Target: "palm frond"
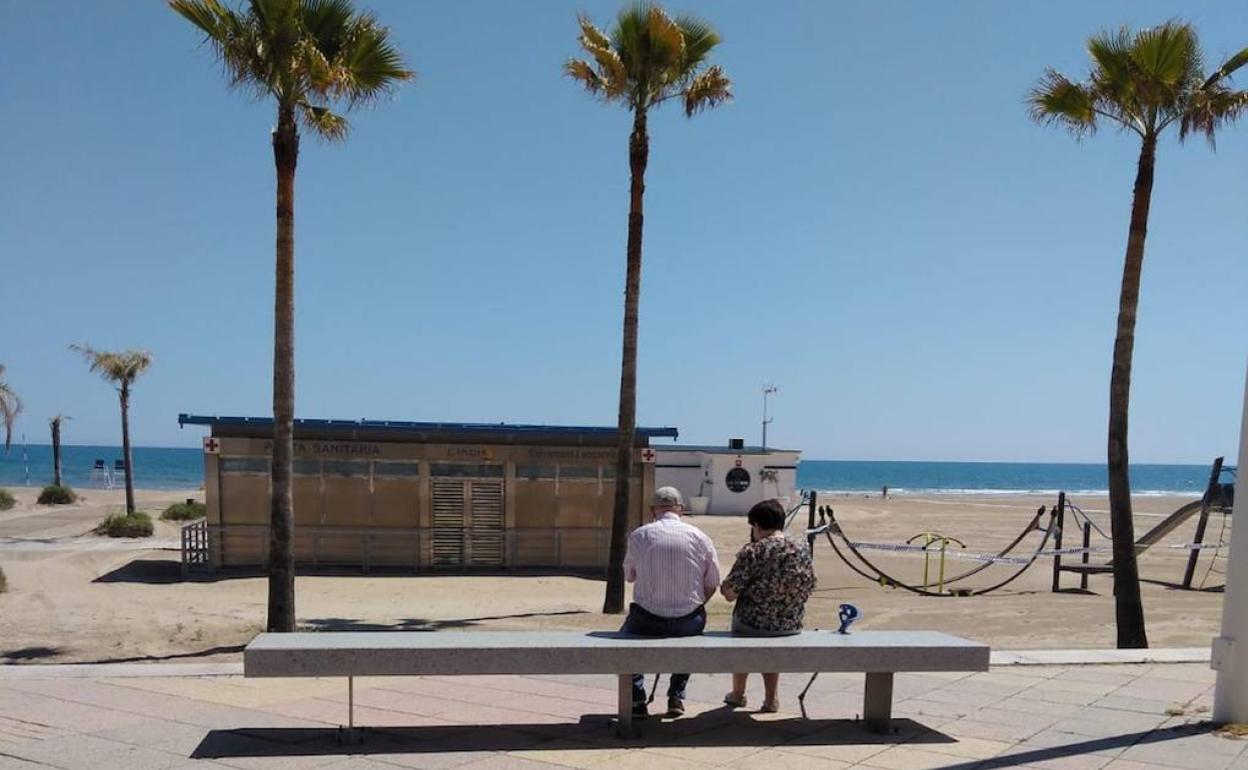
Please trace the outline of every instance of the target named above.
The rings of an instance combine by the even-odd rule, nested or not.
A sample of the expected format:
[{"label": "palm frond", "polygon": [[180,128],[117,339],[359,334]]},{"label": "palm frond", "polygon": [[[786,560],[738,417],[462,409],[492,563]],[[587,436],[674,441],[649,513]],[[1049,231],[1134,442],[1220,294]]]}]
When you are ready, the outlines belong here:
[{"label": "palm frond", "polygon": [[685,58],[685,41],[683,32],[673,19],[659,6],[650,6],[646,23],[646,34],[649,45],[649,64],[663,80],[671,80],[680,74]]},{"label": "palm frond", "polygon": [[577,18],[582,32],[581,39],[583,44],[587,42],[595,47],[604,48],[610,47],[610,41],[606,35],[594,25],[588,16],[582,13]]},{"label": "palm frond", "polygon": [[1078,138],[1095,132],[1097,125],[1093,94],[1088,87],[1075,83],[1053,69],[1047,69],[1041,80],[1028,94],[1027,101],[1031,118],[1038,123],[1045,125],[1061,125]]},{"label": "palm frond", "polygon": [[1244,48],[1224,62],[1220,68],[1209,76],[1202,87],[1208,88],[1223,79],[1228,78],[1237,70],[1248,63],[1248,48]]},{"label": "palm frond", "polygon": [[1198,132],[1204,134],[1211,148],[1216,149],[1216,133],[1220,128],[1234,123],[1248,111],[1248,91],[1228,89],[1216,81],[1212,85],[1203,88],[1192,97],[1180,121],[1180,140],[1184,140],[1192,133]]},{"label": "palm frond", "polygon": [[122,351],[103,351],[95,349],[86,343],[69,345],[69,349],[80,354],[88,363],[89,371],[98,374],[107,381],[118,383],[131,383],[151,366],[153,358],[150,352],[137,349],[129,349]]},{"label": "palm frond", "polygon": [[[356,14],[352,0],[249,0],[237,12],[229,9],[219,0],[170,0],[170,7],[202,31],[227,73],[231,86],[275,97],[280,111],[302,109],[305,105],[323,101],[342,101],[348,109],[386,94],[416,74],[405,67],[401,54],[389,39],[389,31],[369,14]],[[332,128],[340,135],[345,122],[328,124],[318,113],[308,125]]]},{"label": "palm frond", "polygon": [[599,29],[584,15],[578,16],[581,33],[577,40],[588,55],[588,59],[570,59],[564,63],[564,72],[593,94],[607,101],[621,101],[634,110],[646,110],[670,99],[681,98],[689,115],[717,105],[730,98],[729,82],[721,67],[713,73],[703,66],[720,38],[706,22],[686,15],[675,19],[655,3],[641,2],[623,8],[607,33]]},{"label": "palm frond", "polygon": [[595,95],[601,95],[605,89],[605,84],[592,65],[583,60],[570,58],[565,62],[564,69],[565,74],[581,83],[586,90]]},{"label": "palm frond", "polygon": [[1113,102],[1131,110],[1133,97],[1133,66],[1131,60],[1131,33],[1128,27],[1123,26],[1115,30],[1103,30],[1088,39],[1086,46],[1092,65],[1088,81],[1092,86],[1089,92],[1104,100]]},{"label": "palm frond", "polygon": [[349,132],[349,123],[346,118],[335,113],[327,107],[303,103],[300,107],[300,116],[304,125],[311,129],[315,134],[330,141],[340,141],[345,139]]},{"label": "palm frond", "polygon": [[402,82],[413,79],[416,73],[406,68],[401,54],[389,39],[389,30],[380,24],[370,15],[358,16],[350,26],[335,68],[338,74],[334,94],[347,100],[349,106],[372,101],[390,93]]},{"label": "palm frond", "polygon": [[1132,77],[1138,101],[1144,109],[1155,112],[1158,116],[1158,125],[1162,125],[1182,116],[1186,102],[1204,80],[1202,58],[1195,30],[1188,24],[1171,20],[1159,26],[1139,31],[1133,39],[1131,58],[1133,68]]},{"label": "palm frond", "polygon": [[722,41],[720,37],[709,24],[700,18],[686,15],[677,18],[676,23],[681,29],[685,44],[685,58],[682,66],[687,73],[692,73],[705,62],[714,48]]},{"label": "palm frond", "polygon": [[732,99],[731,88],[731,82],[720,66],[716,65],[710,67],[691,81],[685,93],[684,103],[686,115],[690,117],[699,112],[716,107]]},{"label": "palm frond", "polygon": [[23,410],[23,405],[19,395],[4,381],[5,366],[0,363],[0,422],[4,424],[5,434],[5,447],[6,453],[11,446],[13,429],[17,418]]}]

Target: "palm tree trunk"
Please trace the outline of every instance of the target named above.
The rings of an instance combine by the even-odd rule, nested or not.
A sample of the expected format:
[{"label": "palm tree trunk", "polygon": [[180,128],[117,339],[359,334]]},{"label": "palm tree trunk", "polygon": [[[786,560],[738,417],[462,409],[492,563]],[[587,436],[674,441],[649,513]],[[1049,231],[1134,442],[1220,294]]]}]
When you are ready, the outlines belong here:
[{"label": "palm tree trunk", "polygon": [[278,126],[272,137],[277,179],[276,207],[275,311],[273,389],[274,430],[271,475],[271,514],[268,571],[268,632],[292,632],[295,626],[293,535],[293,492],[292,488],[294,397],[294,298],[293,294],[294,252],[294,187],[299,139],[292,108],[279,106]]},{"label": "palm tree trunk", "polygon": [[629,531],[630,489],[636,421],[636,383],[638,316],[642,255],[644,179],[648,158],[647,111],[639,109],[634,112],[634,124],[629,143],[630,181],[630,209],[628,223],[626,288],[618,424],[615,490],[604,613],[621,613],[624,608],[624,562]]},{"label": "palm tree trunk", "polygon": [[51,428],[54,466],[54,477],[53,482],[55,486],[60,486],[62,482],[61,447],[60,435],[61,421],[59,417],[51,421]]},{"label": "palm tree trunk", "polygon": [[1129,477],[1128,442],[1128,423],[1130,384],[1136,319],[1154,172],[1156,138],[1150,135],[1144,138],[1140,153],[1134,189],[1131,219],[1122,281],[1110,387],[1108,438],[1108,477],[1113,553],[1113,566],[1117,635],[1117,647],[1122,648],[1147,648],[1147,641],[1135,549],[1134,526]]},{"label": "palm tree trunk", "polygon": [[119,393],[122,423],[123,443],[123,456],[125,483],[126,509],[128,515],[135,512],[135,507],[132,472],[132,457],[128,422],[129,390],[129,383],[126,379],[122,381]]}]

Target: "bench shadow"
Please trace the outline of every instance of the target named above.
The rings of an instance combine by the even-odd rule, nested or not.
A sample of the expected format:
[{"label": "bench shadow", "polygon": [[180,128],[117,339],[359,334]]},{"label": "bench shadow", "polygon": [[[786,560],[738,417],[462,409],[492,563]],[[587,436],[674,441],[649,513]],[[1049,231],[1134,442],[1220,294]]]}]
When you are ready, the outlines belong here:
[{"label": "bench shadow", "polygon": [[[702,731],[664,729],[691,723],[715,711],[687,720],[647,727],[643,735],[630,739],[614,739],[607,715],[587,715],[578,724],[556,725],[511,724],[487,726],[457,725],[450,726],[369,728],[361,731],[360,742],[340,742],[336,728],[263,728],[210,731],[189,758],[194,759],[217,759],[267,757],[335,756],[382,754],[426,754],[463,752],[543,750],[547,751],[678,746],[707,747],[779,747],[799,750],[803,747],[894,744],[953,744],[959,740],[908,719],[894,719],[897,735],[875,735],[849,720],[803,720],[799,718],[755,722],[747,719],[716,719]],[[1085,738],[1071,733],[1071,744],[1033,748],[1021,743],[1007,753],[993,758],[960,760],[952,754],[940,770],[991,770],[1029,766],[1118,749],[1150,745],[1208,733],[1214,729],[1209,721],[1128,733],[1102,738]]]},{"label": "bench shadow", "polygon": [[405,631],[418,632],[470,627],[487,621],[594,614],[586,610],[565,610],[566,611],[520,613],[480,617],[436,620],[419,618],[405,618],[393,623],[374,623],[351,618],[316,618],[303,620],[299,624],[299,631]]},{"label": "bench shadow", "polygon": [[694,717],[670,721],[650,720],[642,724],[642,732],[634,738],[617,738],[614,734],[614,714],[584,715],[578,723],[552,724],[453,725],[402,727],[357,728],[356,740],[344,740],[342,728],[246,728],[210,731],[192,753],[190,759],[211,759],[388,754],[419,754],[492,751],[569,750],[657,747],[674,745],[704,747],[765,747],[782,744],[792,747],[838,745],[954,743],[956,739],[909,719],[894,719],[894,735],[872,734],[855,721],[842,719],[774,719],[756,721],[743,714],[717,708]]}]

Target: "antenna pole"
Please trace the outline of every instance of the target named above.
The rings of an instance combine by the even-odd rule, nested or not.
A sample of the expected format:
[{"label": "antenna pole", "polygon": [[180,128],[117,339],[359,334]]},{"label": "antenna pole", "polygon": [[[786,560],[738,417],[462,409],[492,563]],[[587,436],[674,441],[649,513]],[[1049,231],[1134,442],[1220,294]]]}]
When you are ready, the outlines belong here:
[{"label": "antenna pole", "polygon": [[768,396],[778,390],[774,384],[769,383],[763,387],[763,410],[762,429],[761,448],[765,451],[767,447],[767,427],[773,420],[768,418]]}]

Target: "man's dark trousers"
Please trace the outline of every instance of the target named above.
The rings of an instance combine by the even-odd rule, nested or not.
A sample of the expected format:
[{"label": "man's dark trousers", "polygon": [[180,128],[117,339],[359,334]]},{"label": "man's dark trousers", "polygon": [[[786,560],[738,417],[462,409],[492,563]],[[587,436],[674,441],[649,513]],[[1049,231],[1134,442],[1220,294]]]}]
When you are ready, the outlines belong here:
[{"label": "man's dark trousers", "polygon": [[[683,637],[701,635],[705,629],[706,619],[705,607],[700,607],[690,614],[676,618],[668,618],[656,615],[646,610],[636,603],[632,603],[625,621],[620,632],[641,636],[658,637]],[[689,674],[673,673],[670,678],[668,697],[684,700]],[[644,674],[633,674],[633,706],[645,704],[647,699],[644,683]]]}]

